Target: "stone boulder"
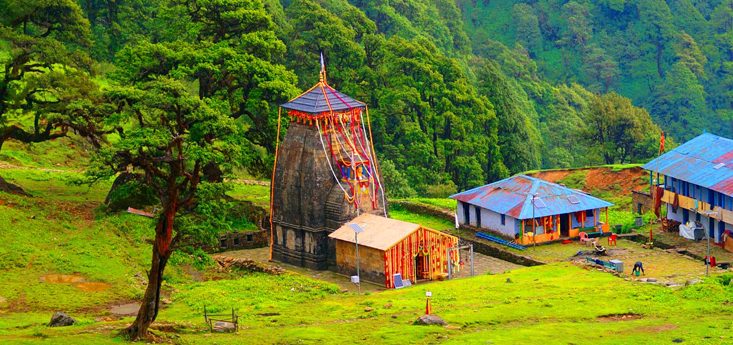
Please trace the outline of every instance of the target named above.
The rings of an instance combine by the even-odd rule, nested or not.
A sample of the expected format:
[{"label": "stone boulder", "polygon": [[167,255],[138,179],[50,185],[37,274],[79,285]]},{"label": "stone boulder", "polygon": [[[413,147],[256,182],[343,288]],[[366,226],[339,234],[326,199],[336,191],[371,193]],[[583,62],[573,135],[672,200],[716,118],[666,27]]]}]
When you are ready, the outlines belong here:
[{"label": "stone boulder", "polygon": [[62,312],[58,312],[54,313],[48,325],[48,327],[60,327],[73,325],[76,321],[76,320],[67,314]]},{"label": "stone boulder", "polygon": [[447,324],[442,318],[436,315],[422,315],[412,324],[419,325],[443,325],[443,326]]}]

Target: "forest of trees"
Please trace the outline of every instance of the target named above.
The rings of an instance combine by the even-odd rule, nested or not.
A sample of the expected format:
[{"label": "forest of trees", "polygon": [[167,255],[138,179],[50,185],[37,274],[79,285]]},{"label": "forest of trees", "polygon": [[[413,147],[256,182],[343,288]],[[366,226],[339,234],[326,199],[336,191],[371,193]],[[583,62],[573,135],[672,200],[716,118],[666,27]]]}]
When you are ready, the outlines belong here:
[{"label": "forest of trees", "polygon": [[468,34],[472,41],[483,40],[488,37],[513,47],[522,47],[537,64],[539,75],[554,83],[579,83],[592,92],[604,93],[612,91],[632,99],[634,104],[646,108],[660,127],[681,142],[706,131],[729,137],[733,135],[733,20],[733,0],[602,0],[472,1],[460,0],[459,6],[463,14]]},{"label": "forest of trees", "polygon": [[[695,41],[696,33],[677,35],[676,23],[664,24],[668,19],[657,6],[644,11],[622,1],[593,6],[587,3],[540,1],[506,7],[495,2],[467,3],[444,1],[251,0],[82,0],[36,1],[2,0],[0,15],[0,60],[4,68],[0,85],[0,145],[7,140],[37,142],[76,132],[83,134],[92,130],[87,120],[104,110],[96,106],[108,90],[169,78],[182,84],[200,99],[228,114],[243,131],[241,164],[254,176],[268,176],[275,147],[278,105],[314,83],[318,79],[319,53],[324,53],[331,85],[369,104],[377,149],[393,196],[426,195],[441,196],[531,169],[642,161],[654,154],[660,131],[647,112],[617,94],[626,95],[645,107],[678,138],[690,137],[674,127],[719,129],[717,121],[701,120],[714,105],[726,104],[722,92],[714,103],[705,87],[717,81],[709,77],[713,58],[706,59],[705,46]],[[631,80],[623,73],[634,73],[618,55],[629,48],[612,50],[605,41],[626,42],[614,34],[628,34],[644,32],[643,44],[662,44],[659,74]],[[633,129],[618,135],[598,133],[599,121],[623,123]],[[617,31],[600,33],[595,16],[603,15]],[[655,38],[650,30],[630,27],[629,23],[659,26]],[[601,102],[616,110],[614,119],[607,119]],[[721,39],[724,35],[724,14],[717,14]],[[511,21],[489,21],[503,11]],[[726,117],[721,107],[715,114]],[[636,57],[635,64],[647,61]]]}]

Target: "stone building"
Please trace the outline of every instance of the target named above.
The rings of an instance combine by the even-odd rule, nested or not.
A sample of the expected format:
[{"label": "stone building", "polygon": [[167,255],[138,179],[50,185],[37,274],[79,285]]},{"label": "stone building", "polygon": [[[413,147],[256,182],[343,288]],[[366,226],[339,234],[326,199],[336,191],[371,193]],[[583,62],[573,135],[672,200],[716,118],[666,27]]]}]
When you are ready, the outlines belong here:
[{"label": "stone building", "polygon": [[366,129],[370,125],[366,120],[366,105],[336,90],[327,84],[323,69],[320,81],[309,90],[281,106],[290,120],[287,133],[278,149],[272,182],[271,215],[272,227],[271,231],[272,259],[315,269],[324,269],[335,265],[334,246],[328,239],[329,234],[360,213],[368,212],[385,215],[385,200],[370,136]]}]

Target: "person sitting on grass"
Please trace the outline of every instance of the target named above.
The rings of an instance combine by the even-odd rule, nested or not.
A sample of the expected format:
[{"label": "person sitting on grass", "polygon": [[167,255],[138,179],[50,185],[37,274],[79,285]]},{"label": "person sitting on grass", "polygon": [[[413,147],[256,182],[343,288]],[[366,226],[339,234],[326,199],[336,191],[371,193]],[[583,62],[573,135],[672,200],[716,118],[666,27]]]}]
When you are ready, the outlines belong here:
[{"label": "person sitting on grass", "polygon": [[641,261],[637,261],[634,265],[632,271],[632,275],[634,275],[645,274],[642,262]]}]

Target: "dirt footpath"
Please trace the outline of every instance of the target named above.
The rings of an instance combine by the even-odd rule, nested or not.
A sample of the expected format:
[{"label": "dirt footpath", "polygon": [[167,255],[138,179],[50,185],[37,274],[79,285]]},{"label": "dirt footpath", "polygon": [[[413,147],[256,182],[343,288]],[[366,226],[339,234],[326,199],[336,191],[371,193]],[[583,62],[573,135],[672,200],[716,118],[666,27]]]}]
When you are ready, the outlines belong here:
[{"label": "dirt footpath", "polygon": [[[316,279],[326,281],[337,284],[343,289],[355,291],[356,287],[351,283],[349,277],[330,271],[325,271],[313,270],[297,266],[276,262],[269,262],[269,248],[265,248],[249,249],[223,252],[214,255],[214,257],[227,258],[245,258],[264,263],[270,264],[275,264],[289,271],[294,272]],[[512,263],[478,253],[474,253],[474,271],[476,275],[502,273],[515,268],[523,267]],[[459,278],[470,276],[470,269],[467,252],[462,251],[461,255],[464,262],[463,269],[454,277]],[[374,291],[385,290],[384,286],[366,282],[362,284],[362,291]]]}]

